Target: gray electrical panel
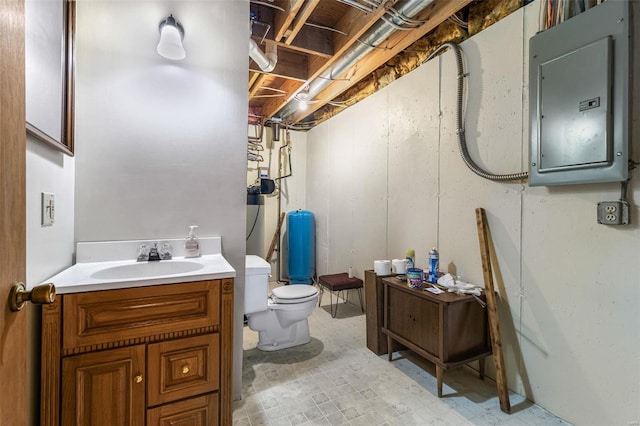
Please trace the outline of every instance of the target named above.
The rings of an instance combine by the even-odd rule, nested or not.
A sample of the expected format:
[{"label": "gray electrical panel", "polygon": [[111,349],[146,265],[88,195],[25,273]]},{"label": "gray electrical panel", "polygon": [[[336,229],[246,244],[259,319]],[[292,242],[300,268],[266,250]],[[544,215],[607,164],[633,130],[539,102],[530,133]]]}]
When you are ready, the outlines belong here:
[{"label": "gray electrical panel", "polygon": [[533,186],[625,181],[628,175],[629,140],[630,58],[630,6],[628,1],[610,0],[531,38],[530,43],[530,163],[529,184]]}]

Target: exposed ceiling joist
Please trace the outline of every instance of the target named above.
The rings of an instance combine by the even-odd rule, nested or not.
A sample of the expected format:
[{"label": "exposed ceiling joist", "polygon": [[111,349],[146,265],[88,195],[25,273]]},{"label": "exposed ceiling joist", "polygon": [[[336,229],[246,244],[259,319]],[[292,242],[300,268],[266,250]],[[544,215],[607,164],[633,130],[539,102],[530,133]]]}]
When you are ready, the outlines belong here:
[{"label": "exposed ceiling joist", "polygon": [[[308,56],[291,50],[278,49],[277,55],[278,57],[275,69],[268,74],[270,74],[293,80],[306,81],[308,78]],[[262,72],[258,66],[252,60],[250,63],[249,70],[253,72]]]},{"label": "exposed ceiling joist", "polygon": [[[485,27],[523,6],[521,0],[435,0],[430,4],[425,0],[250,0],[253,36],[259,44],[266,39],[277,46],[278,60],[274,71],[266,73],[249,60],[249,110],[265,120],[277,116],[285,118],[288,123],[317,123],[337,113],[344,106],[353,104],[419,64],[438,45],[447,40],[462,41],[474,32],[470,25]],[[297,111],[297,94],[306,87],[310,87],[310,94],[313,98],[304,112]],[[409,30],[396,30],[394,26],[413,27]],[[403,11],[407,16],[399,16],[396,11]],[[444,25],[440,25],[448,19],[452,21]]]},{"label": "exposed ceiling joist", "polygon": [[307,0],[303,8],[299,12],[293,21],[291,31],[286,34],[285,44],[291,44],[298,34],[303,27],[308,18],[309,18],[320,2],[320,0]]},{"label": "exposed ceiling joist", "polygon": [[[335,32],[333,36],[334,40],[334,56],[328,59],[317,57],[310,58],[308,74],[311,81],[331,67],[350,46],[357,42],[358,38],[363,34],[383,16],[386,12],[386,8],[380,5],[374,12],[367,14],[354,8],[349,8],[338,22],[335,28],[347,34],[346,36],[340,33]],[[287,99],[275,98],[265,103],[262,108],[262,111],[265,116],[271,117],[285,105],[293,100],[293,96],[297,93],[293,93]],[[395,4],[395,0],[387,3]]]},{"label": "exposed ceiling joist", "polygon": [[274,40],[278,42],[282,41],[282,40],[300,9],[304,5],[304,0],[288,0],[284,1],[277,1],[276,6],[283,8],[284,12],[278,10],[275,15],[274,22],[275,33]]},{"label": "exposed ceiling joist", "polygon": [[475,0],[459,0],[454,1],[435,2],[428,6],[416,19],[427,21],[417,29],[412,31],[397,31],[388,38],[384,49],[375,49],[364,58],[352,69],[345,73],[352,73],[347,80],[343,75],[333,76],[336,80],[319,93],[315,99],[319,102],[311,103],[305,111],[297,112],[287,119],[295,124],[341,94],[374,71],[380,66],[408,47],[420,38],[431,31],[452,15]]}]

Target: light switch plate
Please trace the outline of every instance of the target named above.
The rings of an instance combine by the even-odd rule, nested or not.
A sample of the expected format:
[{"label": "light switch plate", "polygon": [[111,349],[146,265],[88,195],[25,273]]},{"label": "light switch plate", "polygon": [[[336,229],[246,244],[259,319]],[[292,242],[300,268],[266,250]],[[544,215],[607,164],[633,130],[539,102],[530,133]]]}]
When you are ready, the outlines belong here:
[{"label": "light switch plate", "polygon": [[42,227],[52,226],[54,222],[55,212],[55,205],[54,194],[42,192],[41,196],[42,202],[41,201],[42,217]]}]

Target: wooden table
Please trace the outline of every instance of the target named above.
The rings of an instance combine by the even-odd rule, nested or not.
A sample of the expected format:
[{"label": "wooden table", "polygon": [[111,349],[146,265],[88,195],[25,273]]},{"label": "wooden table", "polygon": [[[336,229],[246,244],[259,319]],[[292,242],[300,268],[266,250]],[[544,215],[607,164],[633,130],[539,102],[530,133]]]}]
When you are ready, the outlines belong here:
[{"label": "wooden table", "polygon": [[436,295],[421,289],[413,289],[407,286],[406,281],[392,277],[382,279],[384,290],[384,324],[382,331],[387,337],[389,361],[392,361],[393,347],[394,342],[400,343],[436,365],[436,372],[438,396],[442,397],[443,370],[455,368],[478,360],[480,378],[484,378],[484,359],[492,353],[489,335],[487,312],[472,296],[447,293]]}]

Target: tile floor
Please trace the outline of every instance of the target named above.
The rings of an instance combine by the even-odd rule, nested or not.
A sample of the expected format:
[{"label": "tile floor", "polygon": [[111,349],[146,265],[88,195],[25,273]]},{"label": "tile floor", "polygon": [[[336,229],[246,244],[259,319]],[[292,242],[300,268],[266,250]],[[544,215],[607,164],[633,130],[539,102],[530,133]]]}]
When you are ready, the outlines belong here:
[{"label": "tile floor", "polygon": [[[436,425],[567,425],[567,423],[513,392],[509,397],[514,412],[509,415],[500,410],[495,385],[491,380],[480,381],[473,370],[465,368],[447,371],[444,376],[443,398],[437,398],[435,367],[410,352],[395,353],[396,360],[388,363],[386,355],[377,356],[366,347],[365,316],[358,307],[341,302],[336,319],[330,317],[328,293],[325,293],[321,307],[316,307],[309,319],[311,342],[305,345],[274,352],[264,352],[257,349],[257,333],[245,326],[242,400],[234,402],[233,426],[279,425],[367,425],[401,426]],[[356,292],[350,298],[358,304]]]}]

